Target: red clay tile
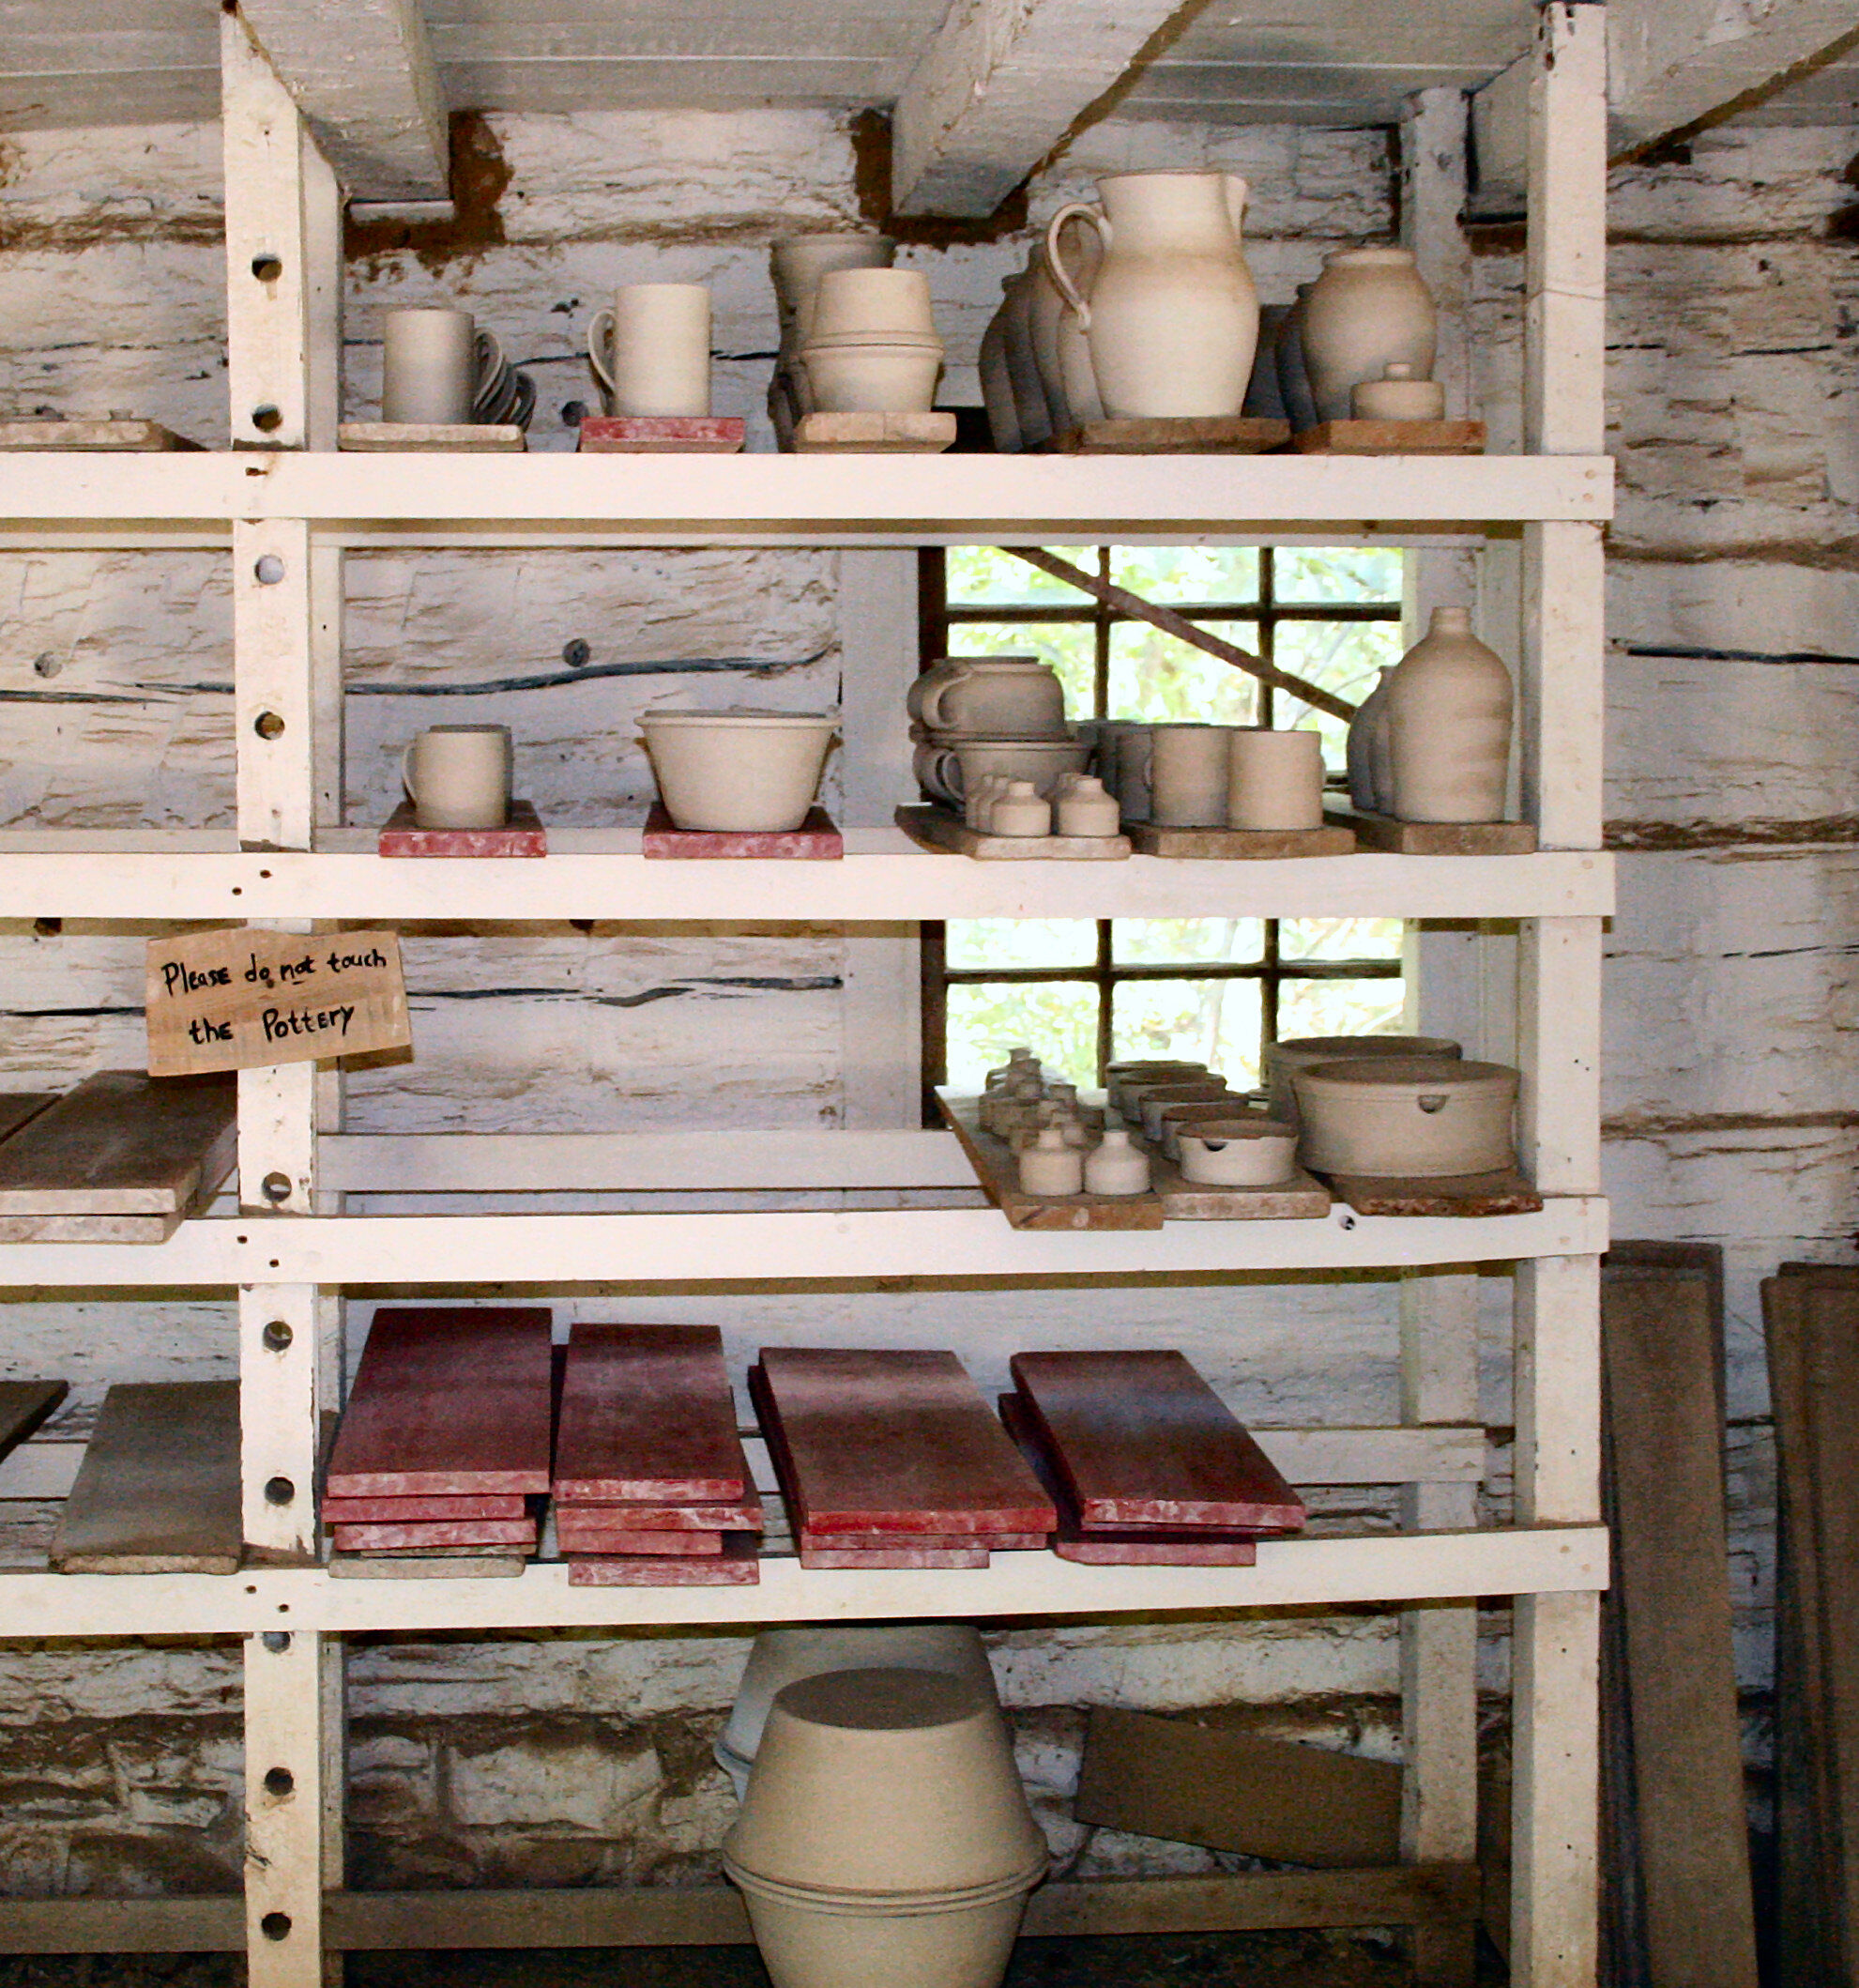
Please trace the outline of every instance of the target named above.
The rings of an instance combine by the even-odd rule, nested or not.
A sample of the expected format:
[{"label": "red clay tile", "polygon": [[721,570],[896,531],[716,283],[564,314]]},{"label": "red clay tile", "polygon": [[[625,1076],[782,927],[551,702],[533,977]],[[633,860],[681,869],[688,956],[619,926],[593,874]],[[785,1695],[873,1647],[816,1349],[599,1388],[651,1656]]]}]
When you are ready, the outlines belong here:
[{"label": "red clay tile", "polygon": [[590,1324],[574,1325],[568,1349],[555,1463],[555,1495],[563,1504],[744,1502],[753,1495],[717,1328],[711,1326]]}]

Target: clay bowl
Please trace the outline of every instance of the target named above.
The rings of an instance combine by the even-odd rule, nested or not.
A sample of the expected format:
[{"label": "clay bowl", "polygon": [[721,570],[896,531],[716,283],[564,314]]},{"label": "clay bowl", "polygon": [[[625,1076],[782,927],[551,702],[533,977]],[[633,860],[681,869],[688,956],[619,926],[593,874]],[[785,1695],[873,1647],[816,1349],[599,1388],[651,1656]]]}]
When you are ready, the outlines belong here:
[{"label": "clay bowl", "polygon": [[1178,1060],[1155,1060],[1112,1063],[1106,1069],[1106,1093],[1110,1106],[1121,1115],[1123,1111],[1122,1096],[1126,1086],[1146,1081],[1189,1081],[1204,1078],[1210,1074],[1205,1063]]},{"label": "clay bowl", "polygon": [[876,1988],[876,1984],[909,1984],[909,1988],[999,1988],[1025,1910],[1026,1896],[1035,1879],[1026,1882],[1002,1898],[914,1912],[866,1913],[800,1904],[744,1887],[744,1899],[756,1942],[775,1988]]},{"label": "clay bowl", "polygon": [[1252,1093],[1226,1093],[1216,1098],[1164,1103],[1158,1110],[1159,1133],[1153,1143],[1166,1158],[1179,1167],[1181,1159],[1179,1139],[1181,1128],[1207,1121],[1228,1121],[1247,1113],[1257,1100]]},{"label": "clay bowl", "polygon": [[1298,1156],[1303,1165],[1328,1173],[1377,1177],[1437,1178],[1484,1173],[1515,1167],[1513,1123],[1519,1087],[1519,1072],[1507,1066],[1447,1057],[1408,1057],[1323,1063],[1299,1071],[1296,1078],[1302,1129]]},{"label": "clay bowl", "polygon": [[733,709],[714,711],[658,711],[645,712],[640,721],[662,799],[676,826],[685,830],[755,833],[787,832],[800,828],[812,806],[838,723],[832,715]]},{"label": "clay bowl", "polygon": [[795,1626],[766,1629],[755,1638],[728,1720],[712,1751],[734,1782],[740,1802],[775,1693],[787,1684],[826,1672],[850,1668],[889,1667],[934,1671],[966,1678],[988,1697],[997,1696],[994,1676],[979,1632],[967,1623],[937,1623],[830,1627]]},{"label": "clay bowl", "polygon": [[1297,1124],[1298,1109],[1293,1080],[1297,1071],[1321,1063],[1375,1057],[1428,1056],[1459,1057],[1461,1046],[1449,1039],[1403,1034],[1294,1038],[1268,1045],[1265,1051],[1268,1101],[1272,1116]]},{"label": "clay bowl", "polygon": [[1296,1173],[1297,1128],[1284,1122],[1255,1116],[1200,1121],[1180,1127],[1181,1169],[1185,1179],[1202,1184],[1264,1188],[1284,1183]]},{"label": "clay bowl", "polygon": [[927,275],[920,270],[890,268],[853,268],[830,270],[822,275],[815,290],[809,337],[811,341],[862,338],[887,334],[930,343],[936,335]]},{"label": "clay bowl", "polygon": [[802,349],[801,358],[810,384],[816,412],[922,413],[930,411],[942,364],[943,349],[939,343],[869,341],[829,345],[813,343]]},{"label": "clay bowl", "polygon": [[785,1686],[773,1698],[740,1815],[723,1844],[731,1868],[785,1889],[846,1895],[945,1894],[995,1886],[1044,1862],[1045,1843],[1027,1807],[1004,1723],[994,1698],[965,1679],[920,1670],[865,1669],[829,1673]]},{"label": "clay bowl", "polygon": [[1160,1139],[1162,1128],[1161,1112],[1169,1104],[1227,1101],[1230,1110],[1237,1111],[1242,1108],[1223,1078],[1211,1076],[1205,1079],[1171,1084],[1133,1086],[1130,1094],[1143,1136],[1152,1144]]}]

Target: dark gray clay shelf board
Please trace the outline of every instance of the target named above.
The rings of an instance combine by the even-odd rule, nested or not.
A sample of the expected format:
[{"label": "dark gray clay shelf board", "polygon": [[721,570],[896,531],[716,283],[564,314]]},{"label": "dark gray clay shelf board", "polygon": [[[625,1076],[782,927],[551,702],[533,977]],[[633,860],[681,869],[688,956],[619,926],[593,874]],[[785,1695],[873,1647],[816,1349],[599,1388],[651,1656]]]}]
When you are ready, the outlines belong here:
[{"label": "dark gray clay shelf board", "polygon": [[130,1070],[97,1073],[24,1124],[0,1145],[0,1216],[160,1216],[176,1222],[217,1188],[232,1170],[236,1152],[236,1085],[230,1077],[160,1081]]},{"label": "dark gray clay shelf board", "polygon": [[242,1554],[238,1383],[122,1384],[110,1389],[53,1543],[51,1561],[59,1571],[77,1573],[236,1572]]},{"label": "dark gray clay shelf board", "polygon": [[953,813],[931,805],[902,805],[895,812],[896,824],[918,845],[942,852],[960,854],[981,861],[1121,861],[1132,855],[1132,843],[1126,835],[1016,837],[986,834],[971,829]]},{"label": "dark gray clay shelf board", "polygon": [[1095,1196],[1044,1197],[1028,1194],[1017,1184],[1017,1159],[1011,1147],[979,1126],[976,1100],[958,1099],[938,1091],[937,1101],[946,1121],[964,1149],[984,1193],[1016,1230],[1069,1231],[1093,1230],[1143,1231],[1161,1229],[1165,1218],[1163,1203],[1154,1192],[1124,1197]]},{"label": "dark gray clay shelf board", "polygon": [[69,1384],[62,1380],[0,1382],[0,1459],[4,1459],[21,1443],[39,1429],[69,1394]]},{"label": "dark gray clay shelf board", "polygon": [[1355,834],[1339,824],[1303,831],[1252,831],[1210,827],[1170,827],[1149,822],[1126,823],[1126,835],[1136,853],[1174,860],[1278,860],[1349,855],[1357,848]]},{"label": "dark gray clay shelf board", "polygon": [[1539,841],[1533,825],[1517,822],[1462,823],[1427,823],[1404,821],[1386,816],[1333,803],[1326,803],[1326,821],[1351,830],[1360,848],[1380,852],[1420,856],[1513,855],[1536,853]]},{"label": "dark gray clay shelf board", "polygon": [[0,1093],[0,1140],[4,1140],[32,1118],[54,1102],[58,1093]]},{"label": "dark gray clay shelf board", "polygon": [[1544,1205],[1543,1198],[1523,1175],[1512,1169],[1479,1174],[1435,1178],[1327,1176],[1332,1191],[1360,1216],[1477,1218],[1540,1212]]}]

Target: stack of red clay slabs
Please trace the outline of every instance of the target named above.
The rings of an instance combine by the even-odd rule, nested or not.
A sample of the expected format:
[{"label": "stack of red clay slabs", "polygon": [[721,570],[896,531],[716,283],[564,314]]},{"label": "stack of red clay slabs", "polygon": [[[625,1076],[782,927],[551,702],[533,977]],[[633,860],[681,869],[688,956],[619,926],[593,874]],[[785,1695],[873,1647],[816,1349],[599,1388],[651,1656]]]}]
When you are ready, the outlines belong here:
[{"label": "stack of red clay slabs", "polygon": [[549,1491],[552,1411],[550,1311],[541,1307],[422,1307],[376,1310],[327,1468],[322,1519],[333,1533],[334,1563],[360,1558],[369,1571],[515,1573],[537,1545],[537,1522],[526,1501]]},{"label": "stack of red clay slabs", "polygon": [[751,1391],[785,1498],[802,1567],[827,1568],[985,1567],[991,1550],[1042,1549],[1057,1522],[1056,1509],[955,1357],[946,1352],[767,1349],[751,1375]]},{"label": "stack of red clay slabs", "polygon": [[1302,1500],[1194,1368],[1178,1351],[1019,1353],[1011,1363],[1017,1392],[1001,1399],[1001,1418],[1057,1494],[1061,1517],[1056,1552],[1066,1559],[1102,1565],[1251,1565],[1257,1537],[1301,1530],[1307,1515]]},{"label": "stack of red clay slabs", "polygon": [[554,1479],[556,1538],[573,1584],[626,1586],[756,1584],[763,1516],[741,1445],[718,1328],[708,1326],[577,1323],[571,1330],[564,1369]]}]

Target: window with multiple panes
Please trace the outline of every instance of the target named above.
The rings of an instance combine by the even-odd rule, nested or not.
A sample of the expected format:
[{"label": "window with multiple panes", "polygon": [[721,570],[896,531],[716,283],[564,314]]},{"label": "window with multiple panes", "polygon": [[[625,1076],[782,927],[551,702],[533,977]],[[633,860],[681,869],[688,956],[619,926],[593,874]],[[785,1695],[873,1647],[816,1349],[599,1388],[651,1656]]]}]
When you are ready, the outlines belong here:
[{"label": "window with multiple panes", "polygon": [[[923,926],[925,1078],[975,1091],[1007,1045],[1023,1042],[1076,1082],[1094,1085],[1111,1059],[1181,1055],[1205,1061],[1238,1087],[1257,1080],[1265,1042],[1281,1037],[1397,1029],[1403,1002],[1398,919],[986,920]],[[924,553],[922,578],[924,660],[942,654],[1036,653],[1060,675],[1070,717],[1316,726],[1333,774],[1344,767],[1344,723],[1138,619],[1120,612],[1001,549],[974,547]],[[1368,548],[1051,547],[1057,558],[1171,609],[1288,672],[1357,704],[1400,653],[1401,554]]]}]

